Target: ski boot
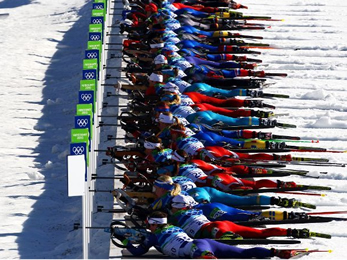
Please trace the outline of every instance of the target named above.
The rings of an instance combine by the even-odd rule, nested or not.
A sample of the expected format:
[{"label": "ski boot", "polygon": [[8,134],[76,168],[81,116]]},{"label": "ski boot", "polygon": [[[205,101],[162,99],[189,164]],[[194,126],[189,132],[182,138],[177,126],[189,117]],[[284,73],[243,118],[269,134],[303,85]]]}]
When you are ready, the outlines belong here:
[{"label": "ski boot", "polygon": [[275,120],[273,120],[261,118],[259,121],[259,126],[271,127],[275,127],[277,125],[277,121]]},{"label": "ski boot", "polygon": [[300,202],[294,199],[292,199],[277,197],[272,197],[271,200],[271,205],[276,205],[282,207],[290,208],[292,207],[296,207],[298,203]]},{"label": "ski boot", "polygon": [[238,234],[234,233],[230,231],[226,232],[218,239],[225,240],[236,240],[234,239],[240,240],[244,238]]},{"label": "ski boot", "polygon": [[278,180],[277,181],[277,187],[280,188],[292,188],[297,186],[295,182],[285,182]]},{"label": "ski boot", "polygon": [[289,228],[287,232],[287,235],[295,238],[310,238],[310,232],[309,230],[305,228],[306,229],[291,229]]},{"label": "ski boot", "polygon": [[311,217],[304,212],[295,212],[291,211],[293,212],[286,212],[287,214],[287,219],[308,219]]},{"label": "ski boot", "polygon": [[245,100],[244,102],[244,106],[249,107],[263,107],[263,104],[262,100]]},{"label": "ski boot", "polygon": [[266,118],[273,117],[274,115],[274,113],[270,111],[259,111],[261,110],[255,111],[254,110],[251,112],[251,116],[256,117],[262,118]]},{"label": "ski boot", "polygon": [[289,259],[297,255],[299,253],[295,250],[287,250],[273,249],[274,253],[274,256],[276,256],[283,259]]}]

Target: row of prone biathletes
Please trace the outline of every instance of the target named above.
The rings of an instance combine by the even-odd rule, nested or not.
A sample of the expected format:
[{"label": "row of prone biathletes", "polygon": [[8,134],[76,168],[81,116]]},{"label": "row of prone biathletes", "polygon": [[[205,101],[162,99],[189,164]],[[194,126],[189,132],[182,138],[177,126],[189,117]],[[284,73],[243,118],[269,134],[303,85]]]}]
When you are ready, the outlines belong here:
[{"label": "row of prone biathletes", "polygon": [[[321,190],[330,190],[330,187],[306,185],[304,179],[310,175],[308,170],[290,169],[290,165],[343,167],[345,164],[333,163],[324,158],[294,157],[290,152],[330,152],[323,148],[293,145],[299,143],[300,137],[272,133],[277,128],[294,128],[294,125],[277,120],[273,105],[269,104],[273,98],[286,99],[287,95],[267,93],[270,89],[263,91],[263,87],[271,85],[267,80],[285,77],[286,73],[272,73],[256,69],[261,62],[258,56],[262,49],[272,49],[268,44],[259,42],[261,36],[254,36],[254,31],[260,34],[268,21],[277,21],[270,17],[245,15],[239,11],[248,7],[228,0],[136,1],[124,1],[123,19],[119,24],[121,33],[128,38],[123,41],[122,58],[126,65],[121,69],[129,81],[117,84],[120,90],[127,93],[129,102],[117,119],[121,128],[126,132],[125,139],[133,145],[109,147],[107,153],[114,162],[114,166],[126,171],[120,180],[124,185],[122,189],[116,189],[113,193],[126,212],[127,225],[122,221],[112,221],[111,226],[111,238],[114,245],[125,248],[124,253],[136,256],[145,255],[153,247],[168,257],[213,259],[220,258],[295,258],[315,252],[331,252],[327,250],[311,250],[300,247],[301,239],[331,239],[330,235],[309,229],[309,223],[336,221],[344,221],[344,218],[319,216],[315,205],[291,198],[289,194],[318,195]],[[298,182],[280,180],[284,177],[296,175]],[[307,228],[296,228],[297,223],[307,223]],[[282,224],[291,224],[290,228],[281,228]],[[276,225],[269,229],[266,225]],[[265,193],[275,194],[268,197]]]}]

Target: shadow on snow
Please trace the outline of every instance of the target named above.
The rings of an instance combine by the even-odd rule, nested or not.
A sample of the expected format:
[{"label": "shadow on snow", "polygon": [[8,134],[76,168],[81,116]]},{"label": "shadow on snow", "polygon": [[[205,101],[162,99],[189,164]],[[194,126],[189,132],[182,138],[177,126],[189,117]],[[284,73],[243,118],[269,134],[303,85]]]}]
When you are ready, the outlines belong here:
[{"label": "shadow on snow", "polygon": [[[79,197],[67,198],[66,166],[65,155],[70,143],[70,131],[74,126],[73,120],[78,99],[79,82],[82,74],[82,61],[88,38],[88,25],[90,20],[91,4],[87,3],[79,12],[80,19],[74,23],[73,27],[65,33],[63,39],[57,46],[57,51],[53,56],[45,76],[45,86],[43,90],[43,100],[46,104],[43,110],[43,115],[38,122],[38,126],[44,125],[48,126],[40,135],[40,143],[32,152],[37,155],[35,162],[43,167],[39,171],[45,178],[45,185],[42,193],[36,200],[28,219],[23,223],[23,230],[18,236],[17,240],[20,257],[25,259],[42,258],[80,258],[82,242],[80,245],[74,241],[81,241],[81,231],[70,232],[73,227],[73,221],[81,221],[81,201]],[[0,4],[0,8],[10,8],[31,3],[31,0],[6,0]],[[48,99],[61,101],[54,104],[47,104]]]}]

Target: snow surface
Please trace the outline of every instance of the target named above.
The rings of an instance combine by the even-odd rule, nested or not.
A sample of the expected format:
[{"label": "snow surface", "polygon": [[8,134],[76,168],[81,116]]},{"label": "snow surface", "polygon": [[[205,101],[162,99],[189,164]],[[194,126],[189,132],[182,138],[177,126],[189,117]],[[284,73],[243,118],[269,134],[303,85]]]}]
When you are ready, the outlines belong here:
[{"label": "snow surface", "polygon": [[[0,191],[0,258],[82,258],[81,231],[72,231],[73,223],[81,220],[81,199],[67,197],[65,158],[67,154],[81,74],[83,53],[86,46],[88,25],[91,11],[91,1],[79,0],[0,0],[0,13],[10,13],[8,17],[0,17],[0,39],[2,66],[0,72],[0,78],[2,83],[0,108],[3,112],[1,116],[0,173],[1,178]],[[340,0],[271,1],[261,0],[241,0],[242,4],[249,6],[249,10],[243,10],[244,14],[265,15],[285,20],[281,22],[266,22],[271,27],[263,31],[241,32],[245,34],[263,35],[265,43],[271,43],[279,49],[261,50],[263,63],[259,68],[271,72],[284,72],[289,74],[288,78],[272,79],[276,83],[264,91],[291,95],[291,100],[275,99],[266,101],[277,106],[276,114],[290,113],[277,119],[281,122],[296,124],[296,129],[276,129],[272,132],[299,136],[310,143],[302,145],[320,146],[334,150],[347,150],[347,95],[345,89],[347,74],[347,2]],[[312,167],[293,166],[289,168],[308,169],[320,179],[294,177],[287,178],[304,184],[327,185],[332,187],[325,197],[301,196],[296,198],[318,205],[317,211],[347,210],[347,177],[345,168],[331,167]],[[306,256],[302,259],[346,259],[344,246],[347,242],[347,225],[341,221],[322,224],[297,225],[298,228],[307,227],[314,231],[332,234],[332,239],[310,239],[290,248],[333,249],[332,254],[318,253]],[[99,230],[93,233],[91,258],[108,258],[108,235]],[[347,155],[343,153],[302,153],[297,156],[329,158],[333,162],[347,162]],[[110,216],[97,212],[95,226],[106,224]],[[98,199],[105,205],[112,203],[110,194],[99,194]],[[104,166],[100,174],[114,171],[111,166]],[[109,187],[113,183],[104,181],[100,187]],[[106,113],[115,114],[116,110],[109,109]],[[112,142],[103,142],[103,146],[111,146]],[[111,128],[106,131],[116,130]]]}]

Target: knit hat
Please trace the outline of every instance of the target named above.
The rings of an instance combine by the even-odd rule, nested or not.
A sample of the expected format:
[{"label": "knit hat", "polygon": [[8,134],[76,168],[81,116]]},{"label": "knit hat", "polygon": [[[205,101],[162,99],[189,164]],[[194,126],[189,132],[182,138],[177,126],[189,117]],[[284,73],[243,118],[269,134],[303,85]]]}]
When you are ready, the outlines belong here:
[{"label": "knit hat", "polygon": [[175,122],[175,119],[172,114],[168,115],[166,115],[162,113],[160,113],[159,118],[158,117],[159,122],[164,123],[171,124]]},{"label": "knit hat", "polygon": [[158,55],[154,58],[154,64],[166,64],[168,63],[167,59],[164,55],[160,54]]},{"label": "knit hat", "polygon": [[164,42],[160,43],[154,43],[150,44],[150,47],[151,49],[156,48],[163,48],[165,46]]},{"label": "knit hat", "polygon": [[191,196],[179,194],[179,195],[173,197],[171,204],[172,207],[175,208],[181,208],[192,207],[198,204]]},{"label": "knit hat", "polygon": [[149,78],[149,80],[157,82],[163,82],[163,76],[159,74],[153,73],[152,73]]}]

